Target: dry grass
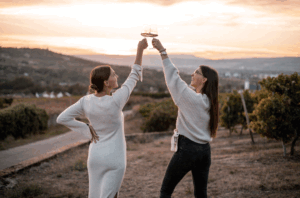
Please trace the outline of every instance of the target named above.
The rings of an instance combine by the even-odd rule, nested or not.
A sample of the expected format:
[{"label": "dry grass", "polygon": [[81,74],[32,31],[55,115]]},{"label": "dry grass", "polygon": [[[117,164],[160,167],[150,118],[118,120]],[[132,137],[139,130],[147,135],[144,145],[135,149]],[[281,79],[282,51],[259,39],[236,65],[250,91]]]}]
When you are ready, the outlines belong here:
[{"label": "dry grass", "polygon": [[72,97],[53,98],[24,98],[14,99],[12,106],[14,106],[21,103],[35,104],[36,106],[40,108],[45,109],[48,115],[58,114],[68,107],[69,106],[75,103],[81,96],[70,96]]},{"label": "dry grass", "polygon": [[[252,145],[248,134],[240,136],[235,134],[228,138],[228,131],[222,130],[211,144],[212,150],[212,163],[209,176],[208,193],[210,197],[238,198],[245,197],[271,197],[278,198],[284,197],[295,198],[300,196],[300,155],[299,157],[300,146],[299,141],[296,147],[297,155],[293,157],[283,157],[281,143],[262,138],[255,134],[256,145]],[[87,197],[88,191],[88,174],[86,168],[86,163],[88,152],[88,144],[68,151],[38,166],[30,168],[12,176],[18,181],[18,185],[14,191],[24,189],[24,186],[31,184],[40,194],[32,197]],[[120,192],[120,197],[128,198],[132,197],[143,198],[159,197],[159,191],[168,163],[173,154],[170,150],[170,137],[167,137],[146,143],[132,142],[127,142],[127,168]],[[193,197],[193,185],[191,173],[188,173],[178,185],[175,190],[173,196],[175,198],[189,198]],[[0,193],[7,197],[13,190],[5,190]]]},{"label": "dry grass", "polygon": [[[35,104],[36,106],[40,108],[45,109],[48,114],[49,115],[58,114],[60,113],[68,107],[78,101],[82,96],[70,96],[72,97],[52,98],[54,99],[48,98],[22,98],[14,99],[12,106],[14,106],[21,103]],[[131,95],[123,110],[127,110],[132,108],[134,105],[147,103],[150,102],[160,101],[164,99],[154,99],[150,97],[137,96]]]}]

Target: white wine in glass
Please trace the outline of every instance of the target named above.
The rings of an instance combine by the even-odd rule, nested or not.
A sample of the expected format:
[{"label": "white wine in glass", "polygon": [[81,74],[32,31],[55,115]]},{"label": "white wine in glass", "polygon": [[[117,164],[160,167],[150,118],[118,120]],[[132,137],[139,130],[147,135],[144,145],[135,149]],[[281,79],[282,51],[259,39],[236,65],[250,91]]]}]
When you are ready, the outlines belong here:
[{"label": "white wine in glass", "polygon": [[[157,27],[154,25],[145,25],[143,28],[142,32],[141,33],[142,36],[146,38],[147,38],[147,42],[149,43],[149,42],[148,38],[151,37],[153,38],[158,36],[158,34]],[[152,49],[156,49],[154,48],[148,48],[152,50]]]}]

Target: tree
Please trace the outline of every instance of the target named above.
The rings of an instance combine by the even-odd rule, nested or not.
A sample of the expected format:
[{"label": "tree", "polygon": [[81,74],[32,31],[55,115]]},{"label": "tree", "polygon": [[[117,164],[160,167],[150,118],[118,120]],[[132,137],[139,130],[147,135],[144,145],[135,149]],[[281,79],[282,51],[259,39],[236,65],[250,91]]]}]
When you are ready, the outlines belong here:
[{"label": "tree", "polygon": [[[243,90],[243,95],[244,99],[248,114],[250,115],[253,112],[255,103],[256,103],[256,98],[248,91],[250,90],[245,90],[244,92]],[[240,133],[241,135],[243,129],[247,129],[248,128],[246,120],[246,118],[244,110],[244,108],[241,113],[240,119],[239,122],[242,126]]]},{"label": "tree", "polygon": [[282,140],[284,149],[287,142],[292,141],[291,150],[291,155],[295,154],[294,153],[294,148],[295,144],[298,139],[300,134],[299,130],[300,128],[299,124],[300,118],[300,77],[296,71],[293,75],[286,75],[282,74],[275,78],[271,78],[269,77],[259,82],[264,89],[268,91],[268,94],[265,92],[258,97],[264,98],[258,103],[257,107],[253,113],[255,120],[251,122],[251,127],[257,132],[264,136],[278,140]]},{"label": "tree", "polygon": [[243,111],[241,102],[241,98],[237,91],[233,91],[235,92],[228,94],[227,99],[221,110],[220,122],[221,126],[223,126],[230,131],[230,136],[235,126],[240,123],[241,118],[240,118],[242,110]]},{"label": "tree", "polygon": [[256,132],[265,137],[283,141],[283,146],[293,138],[294,129],[291,124],[290,119],[291,121],[290,109],[285,107],[289,101],[288,97],[275,94],[275,95],[261,100],[255,110],[253,114],[256,116],[257,120],[251,122],[250,127]]},{"label": "tree", "polygon": [[[249,127],[250,123],[248,111],[249,108],[251,112],[253,109],[253,101],[251,100],[251,103],[249,99],[250,99],[252,99],[250,95],[248,91],[246,89],[245,94],[248,98],[247,97],[248,101],[247,100],[248,104],[248,108],[245,101],[244,94],[243,92],[240,92],[242,104],[243,106],[244,112],[242,112],[240,117],[244,117],[244,119],[242,119],[242,124],[244,124],[246,119],[246,121],[247,125],[246,123],[247,128]],[[249,129],[251,140],[252,140],[252,144],[256,143],[254,141],[253,135],[251,129]],[[242,134],[242,129],[241,132]],[[251,105],[250,107],[250,104],[251,104]],[[243,127],[242,128],[243,130]]]},{"label": "tree", "polygon": [[19,90],[23,90],[34,86],[34,82],[33,81],[30,77],[22,76],[20,77],[16,77],[14,80],[10,82],[13,86],[13,90],[17,91]]}]

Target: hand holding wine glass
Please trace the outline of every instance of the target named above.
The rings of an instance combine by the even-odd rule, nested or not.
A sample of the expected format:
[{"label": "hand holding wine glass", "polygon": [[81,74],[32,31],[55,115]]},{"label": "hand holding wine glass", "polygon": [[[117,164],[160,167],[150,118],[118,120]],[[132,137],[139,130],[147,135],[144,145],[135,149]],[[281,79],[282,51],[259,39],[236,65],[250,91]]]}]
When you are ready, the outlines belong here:
[{"label": "hand holding wine glass", "polygon": [[[157,27],[154,25],[145,25],[142,30],[141,35],[146,38],[151,37],[153,38],[158,36],[158,34]],[[155,48],[151,48],[149,49],[153,49]]]},{"label": "hand holding wine glass", "polygon": [[153,47],[156,49],[160,52],[162,52],[164,49],[165,51],[165,49],[161,43],[160,40],[159,40],[155,38],[153,38],[152,43]]}]

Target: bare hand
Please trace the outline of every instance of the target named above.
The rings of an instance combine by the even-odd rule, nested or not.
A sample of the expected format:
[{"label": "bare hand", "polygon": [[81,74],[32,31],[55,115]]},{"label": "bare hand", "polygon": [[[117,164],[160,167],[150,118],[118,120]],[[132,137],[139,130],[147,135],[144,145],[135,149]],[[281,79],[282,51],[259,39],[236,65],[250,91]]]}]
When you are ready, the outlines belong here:
[{"label": "bare hand", "polygon": [[162,45],[160,41],[158,39],[154,38],[153,37],[152,43],[153,47],[157,49],[159,51],[163,50],[164,49],[165,49]]},{"label": "bare hand", "polygon": [[148,46],[147,39],[146,38],[142,39],[140,42],[139,40],[138,47],[138,51],[141,50],[143,50],[147,48]]},{"label": "bare hand", "polygon": [[92,142],[96,143],[96,141],[99,141],[99,137],[96,133],[92,126],[90,125],[89,124],[90,131],[92,136],[91,141]]}]

